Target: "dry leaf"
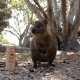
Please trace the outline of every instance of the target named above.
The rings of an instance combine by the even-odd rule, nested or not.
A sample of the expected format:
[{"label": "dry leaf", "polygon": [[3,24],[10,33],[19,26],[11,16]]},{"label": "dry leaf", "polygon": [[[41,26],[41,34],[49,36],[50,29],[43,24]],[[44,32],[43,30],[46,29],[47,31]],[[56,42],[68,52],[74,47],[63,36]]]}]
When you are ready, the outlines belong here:
[{"label": "dry leaf", "polygon": [[61,52],[61,54],[66,54],[68,52]]},{"label": "dry leaf", "polygon": [[57,63],[62,63],[63,61],[62,60],[58,60]]},{"label": "dry leaf", "polygon": [[76,52],[74,50],[70,50],[69,52]]}]

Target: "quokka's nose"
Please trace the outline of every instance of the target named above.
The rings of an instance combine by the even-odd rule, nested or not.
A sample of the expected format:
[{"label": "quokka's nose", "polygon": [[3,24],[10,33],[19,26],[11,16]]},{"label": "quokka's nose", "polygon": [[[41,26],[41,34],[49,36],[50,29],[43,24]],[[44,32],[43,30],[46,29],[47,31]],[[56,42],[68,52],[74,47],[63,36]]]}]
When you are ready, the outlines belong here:
[{"label": "quokka's nose", "polygon": [[32,33],[35,33],[35,29],[32,29]]}]

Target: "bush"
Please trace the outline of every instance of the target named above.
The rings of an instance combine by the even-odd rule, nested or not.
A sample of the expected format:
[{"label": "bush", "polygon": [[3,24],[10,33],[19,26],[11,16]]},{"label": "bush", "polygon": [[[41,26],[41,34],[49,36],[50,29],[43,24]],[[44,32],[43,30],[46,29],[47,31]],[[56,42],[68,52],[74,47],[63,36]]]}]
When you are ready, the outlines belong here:
[{"label": "bush", "polygon": [[5,44],[10,44],[8,40],[3,38],[3,37],[0,33],[0,43]]}]

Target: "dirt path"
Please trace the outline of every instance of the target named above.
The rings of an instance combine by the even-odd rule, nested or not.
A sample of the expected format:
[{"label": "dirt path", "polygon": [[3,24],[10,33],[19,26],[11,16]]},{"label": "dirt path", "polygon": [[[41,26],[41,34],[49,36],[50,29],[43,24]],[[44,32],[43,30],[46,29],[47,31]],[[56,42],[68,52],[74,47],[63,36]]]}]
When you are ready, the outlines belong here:
[{"label": "dirt path", "polygon": [[55,66],[56,67],[49,67],[47,66],[49,65],[45,64],[40,65],[39,63],[37,70],[34,71],[32,67],[33,64],[31,60],[30,54],[27,54],[22,61],[23,62],[18,62],[18,66],[17,66],[15,71],[6,71],[5,68],[5,59],[4,57],[0,57],[0,80],[80,80],[80,52],[75,53],[71,52],[70,53],[66,52],[68,53],[64,52],[59,52],[58,50],[58,53],[54,62]]}]

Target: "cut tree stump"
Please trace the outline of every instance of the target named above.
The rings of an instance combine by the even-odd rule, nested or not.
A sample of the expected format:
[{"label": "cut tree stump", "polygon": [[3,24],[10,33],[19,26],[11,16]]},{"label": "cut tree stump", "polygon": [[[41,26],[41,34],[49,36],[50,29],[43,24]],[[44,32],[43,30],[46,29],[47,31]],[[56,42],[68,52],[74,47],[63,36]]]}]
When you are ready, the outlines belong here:
[{"label": "cut tree stump", "polygon": [[11,45],[9,45],[8,47],[7,45],[6,52],[6,70],[15,70],[15,47]]}]

